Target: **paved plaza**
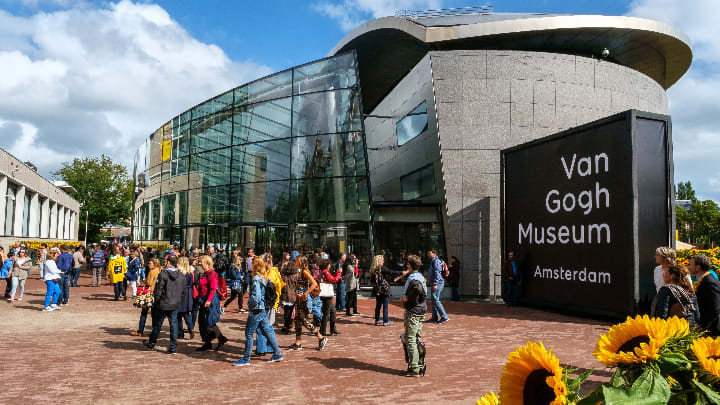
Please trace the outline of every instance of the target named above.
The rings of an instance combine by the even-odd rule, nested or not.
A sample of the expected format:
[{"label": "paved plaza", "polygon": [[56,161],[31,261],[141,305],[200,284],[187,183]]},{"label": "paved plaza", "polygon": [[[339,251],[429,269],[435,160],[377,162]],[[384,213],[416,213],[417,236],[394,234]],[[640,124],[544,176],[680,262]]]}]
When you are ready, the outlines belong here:
[{"label": "paved plaza", "polygon": [[[23,302],[0,302],[0,339],[4,347],[2,390],[4,404],[23,404],[53,401],[57,403],[157,403],[168,400],[177,403],[230,403],[248,400],[258,403],[473,403],[484,391],[499,390],[499,380],[506,355],[529,340],[540,340],[559,357],[561,364],[584,368],[597,368],[585,388],[590,389],[610,376],[592,355],[597,337],[608,328],[608,323],[581,319],[527,308],[507,308],[503,305],[484,303],[447,303],[446,308],[452,320],[444,325],[426,324],[423,331],[428,351],[428,372],[424,379],[410,379],[402,376],[405,366],[399,337],[402,333],[402,310],[398,301],[391,302],[392,327],[373,326],[374,300],[359,299],[360,317],[349,318],[339,314],[340,336],[332,337],[324,352],[316,351],[316,340],[307,334],[303,335],[304,351],[284,353],[285,359],[277,364],[254,359],[250,367],[232,367],[231,362],[239,358],[244,348],[244,329],[246,314],[238,314],[236,304],[223,317],[219,327],[231,339],[221,352],[194,352],[201,344],[199,338],[180,341],[177,356],[164,354],[168,341],[167,324],[158,343],[159,351],[150,352],[141,345],[142,338],[132,337],[129,332],[136,329],[140,311],[129,301],[113,302],[112,287],[90,288],[88,275],[83,274],[80,287],[71,289],[70,304],[59,311],[48,313],[42,312],[45,289],[34,269]],[[281,347],[291,344],[294,336],[278,335]]]}]

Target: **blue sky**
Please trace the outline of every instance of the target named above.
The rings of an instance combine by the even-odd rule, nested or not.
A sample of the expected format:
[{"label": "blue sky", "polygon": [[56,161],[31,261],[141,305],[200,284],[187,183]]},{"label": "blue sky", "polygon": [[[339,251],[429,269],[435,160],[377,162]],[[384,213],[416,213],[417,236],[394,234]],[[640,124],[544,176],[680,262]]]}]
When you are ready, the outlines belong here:
[{"label": "blue sky", "polygon": [[[475,5],[470,2],[451,0],[383,0],[239,1],[201,0],[146,1],[0,0],[0,117],[0,146],[21,158],[33,161],[46,176],[74,157],[105,153],[129,165],[138,145],[154,129],[173,116],[207,98],[255,78],[322,57],[351,29],[367,20],[393,14],[397,9],[421,9]],[[715,163],[720,152],[720,27],[715,20],[720,14],[720,0],[693,0],[681,3],[675,0],[596,0],[554,1],[508,0],[495,4],[495,12],[538,12],[568,14],[632,15],[664,21],[687,33],[693,42],[694,58],[692,69],[668,92],[674,131],[676,181],[691,180],[701,197],[720,201],[720,171]]]}]

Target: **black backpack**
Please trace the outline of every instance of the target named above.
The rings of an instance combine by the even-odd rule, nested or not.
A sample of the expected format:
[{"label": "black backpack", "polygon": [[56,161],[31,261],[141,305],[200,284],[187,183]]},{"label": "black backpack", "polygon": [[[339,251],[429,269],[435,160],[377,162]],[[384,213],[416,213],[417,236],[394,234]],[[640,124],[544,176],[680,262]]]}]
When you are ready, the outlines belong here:
[{"label": "black backpack", "polygon": [[230,263],[227,257],[223,254],[218,254],[215,260],[215,270],[219,273],[221,273],[226,274],[227,272],[230,268]]},{"label": "black backpack", "polygon": [[268,279],[265,287],[264,304],[266,310],[271,310],[274,306],[277,299],[277,293],[276,288],[272,282]]}]

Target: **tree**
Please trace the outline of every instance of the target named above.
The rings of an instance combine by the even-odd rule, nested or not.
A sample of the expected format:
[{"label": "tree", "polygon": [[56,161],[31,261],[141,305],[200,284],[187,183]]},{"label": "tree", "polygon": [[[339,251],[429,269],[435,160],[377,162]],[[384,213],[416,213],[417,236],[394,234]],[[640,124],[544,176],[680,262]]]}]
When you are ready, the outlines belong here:
[{"label": "tree", "polygon": [[100,157],[80,159],[76,158],[70,163],[66,162],[62,164],[62,168],[53,174],[66,182],[76,190],[69,194],[81,203],[81,211],[78,215],[79,219],[79,230],[80,240],[85,238],[85,211],[88,211],[87,241],[99,241],[100,229],[105,223],[123,223],[127,225],[132,214],[133,194],[133,182],[124,166],[113,162],[109,157],[102,155]]},{"label": "tree", "polygon": [[676,191],[676,200],[688,200],[693,201],[697,200],[695,193],[690,181],[685,182],[681,182],[677,184]]}]

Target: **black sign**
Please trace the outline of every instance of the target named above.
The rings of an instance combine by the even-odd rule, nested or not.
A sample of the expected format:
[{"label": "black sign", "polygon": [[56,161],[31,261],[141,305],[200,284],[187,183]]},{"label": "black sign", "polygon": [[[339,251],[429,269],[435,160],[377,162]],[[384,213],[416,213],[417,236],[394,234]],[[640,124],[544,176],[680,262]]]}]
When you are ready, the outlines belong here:
[{"label": "black sign", "polygon": [[[667,245],[670,232],[667,222],[669,199],[667,184],[669,177],[665,116],[651,122],[662,123],[661,131],[653,127],[650,135],[640,133],[633,124],[638,113],[631,111],[503,151],[504,252],[513,252],[522,272],[521,301],[532,304],[547,305],[600,314],[624,315],[636,312],[641,293],[639,278],[641,254],[652,260],[653,251],[638,252],[638,241],[641,233],[658,245]],[[636,211],[641,201],[652,201],[656,209],[644,210],[646,223],[653,226],[641,229]],[[637,139],[658,138],[650,142],[656,149],[639,158],[636,149]],[[637,175],[654,176],[656,181],[645,183]],[[638,189],[653,197],[645,199],[638,198]],[[637,170],[638,164],[643,163],[649,170]],[[652,267],[644,269],[652,280]]]}]

